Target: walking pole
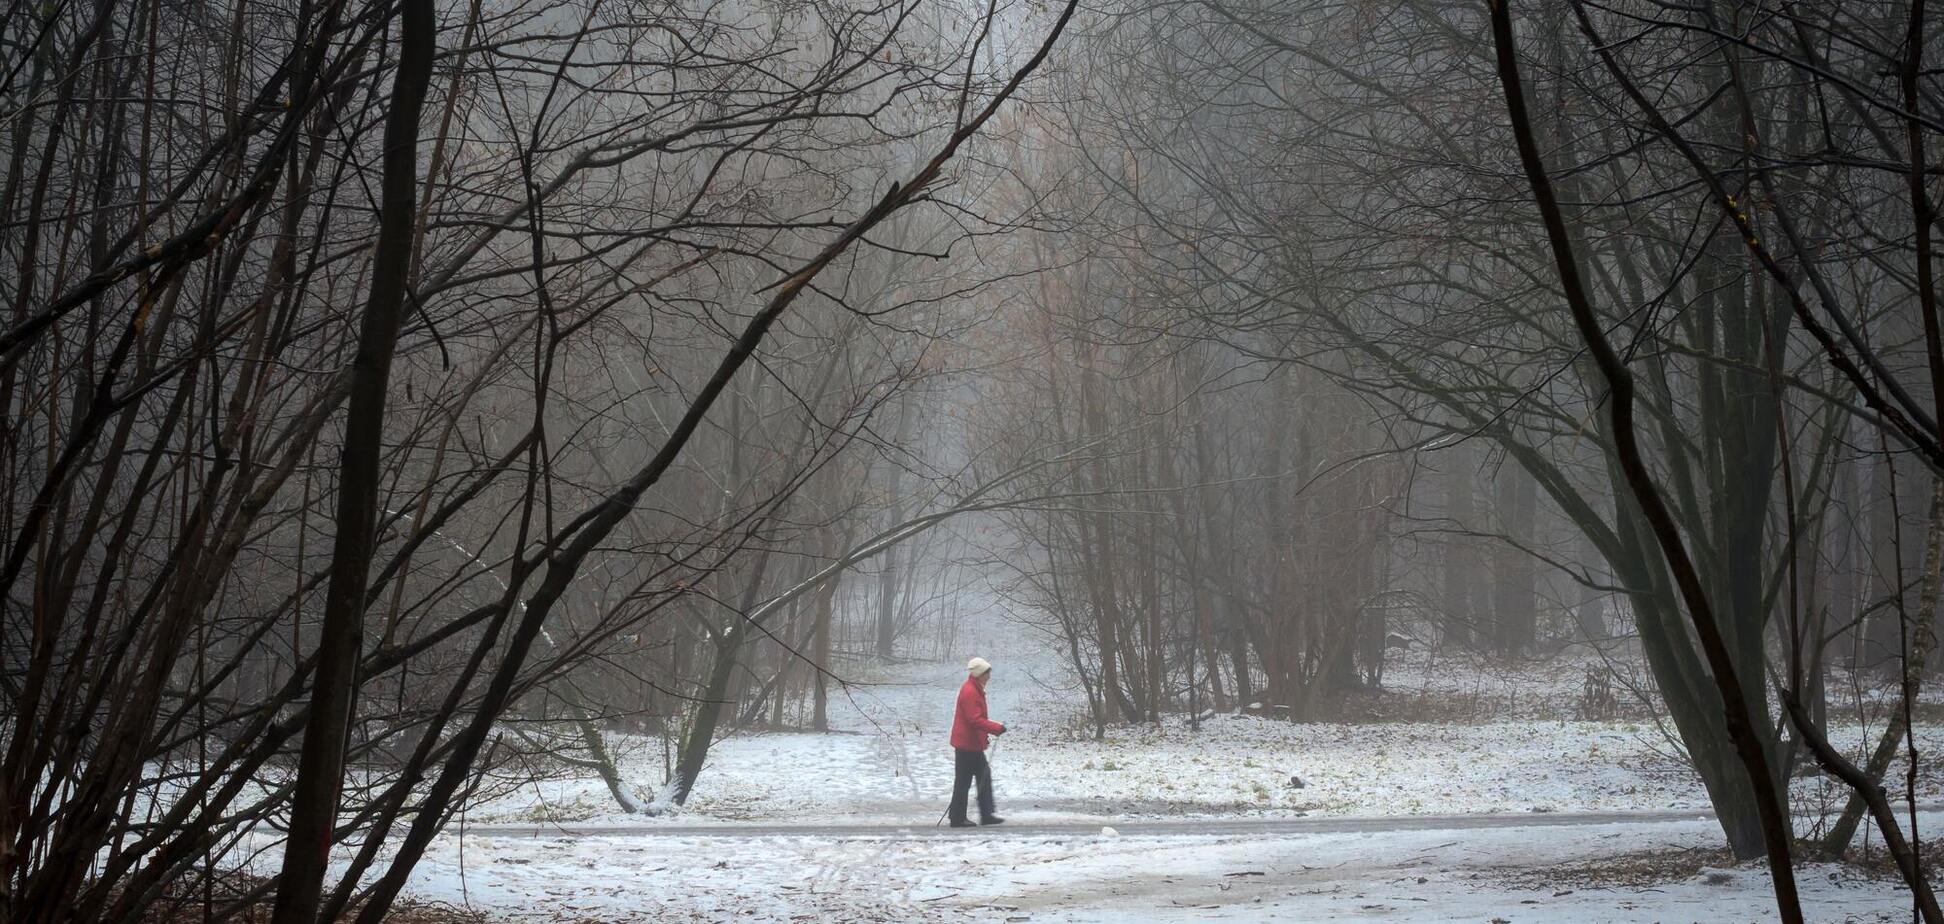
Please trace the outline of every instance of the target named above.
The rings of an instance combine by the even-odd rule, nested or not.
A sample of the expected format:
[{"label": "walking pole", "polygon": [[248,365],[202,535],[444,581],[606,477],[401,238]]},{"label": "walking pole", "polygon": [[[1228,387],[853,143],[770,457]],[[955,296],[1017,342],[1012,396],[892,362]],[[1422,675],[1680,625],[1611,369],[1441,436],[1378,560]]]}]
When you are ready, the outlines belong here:
[{"label": "walking pole", "polygon": [[[950,811],[949,802],[948,805],[945,809],[941,810],[941,814],[936,822],[935,821],[934,827],[944,826],[943,825]],[[956,785],[956,781],[955,779],[954,785]]]},{"label": "walking pole", "polygon": [[[935,822],[934,827],[943,826],[950,811],[950,806],[948,801],[948,806],[942,810],[938,820]],[[956,780],[954,784],[956,786]]]},{"label": "walking pole", "polygon": [[[993,759],[996,755],[999,742],[999,738],[996,736],[990,739],[986,753],[987,773],[985,787],[985,793],[987,797],[994,805],[996,815],[996,784],[992,766]],[[986,816],[982,815],[982,819]]]}]

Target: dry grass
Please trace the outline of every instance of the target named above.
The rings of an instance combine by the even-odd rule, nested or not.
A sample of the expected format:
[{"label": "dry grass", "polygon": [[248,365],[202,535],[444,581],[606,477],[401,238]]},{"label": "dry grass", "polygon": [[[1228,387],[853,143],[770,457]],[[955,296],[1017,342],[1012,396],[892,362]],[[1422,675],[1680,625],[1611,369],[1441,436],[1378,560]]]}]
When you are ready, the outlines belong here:
[{"label": "dry grass", "polygon": [[[1581,862],[1555,864],[1542,869],[1524,868],[1506,871],[1505,883],[1529,890],[1645,889],[1698,879],[1710,884],[1725,884],[1737,871],[1761,877],[1766,873],[1765,860],[1737,861],[1726,847],[1656,850],[1605,857]],[[1842,881],[1901,881],[1900,875],[1886,853],[1879,848],[1867,855],[1855,850],[1840,861],[1827,863],[1814,874]],[[1944,856],[1932,851],[1923,858],[1927,875],[1934,884],[1944,872]],[[1816,855],[1817,844],[1800,840],[1795,848],[1798,864]]]},{"label": "dry grass", "polygon": [[1522,868],[1508,871],[1507,884],[1533,890],[1553,890],[1627,887],[1642,888],[1695,878],[1705,870],[1722,870],[1736,868],[1737,862],[1727,848],[1698,848],[1657,850],[1599,858],[1582,862],[1553,864],[1543,868]]},{"label": "dry grass", "polygon": [[[274,895],[260,895],[263,880],[259,877],[234,873],[221,875],[187,893],[167,896],[143,920],[144,924],[196,924],[217,918],[242,924],[259,924],[270,921]],[[415,901],[401,898],[394,903],[384,920],[398,924],[489,924],[493,919],[481,912],[440,902]],[[338,919],[344,922],[354,921],[357,912],[353,909]],[[236,902],[248,899],[248,904],[238,907]]]}]

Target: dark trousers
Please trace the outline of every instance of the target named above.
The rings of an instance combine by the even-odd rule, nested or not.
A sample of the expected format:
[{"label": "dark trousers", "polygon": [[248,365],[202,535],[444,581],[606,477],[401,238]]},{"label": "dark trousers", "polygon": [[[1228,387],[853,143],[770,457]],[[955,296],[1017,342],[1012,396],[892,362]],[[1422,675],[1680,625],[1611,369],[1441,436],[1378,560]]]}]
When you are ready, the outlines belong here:
[{"label": "dark trousers", "polygon": [[981,819],[994,815],[994,801],[989,763],[984,752],[955,749],[955,777],[948,818],[953,821],[967,821],[968,787],[976,779],[978,786],[978,801]]}]

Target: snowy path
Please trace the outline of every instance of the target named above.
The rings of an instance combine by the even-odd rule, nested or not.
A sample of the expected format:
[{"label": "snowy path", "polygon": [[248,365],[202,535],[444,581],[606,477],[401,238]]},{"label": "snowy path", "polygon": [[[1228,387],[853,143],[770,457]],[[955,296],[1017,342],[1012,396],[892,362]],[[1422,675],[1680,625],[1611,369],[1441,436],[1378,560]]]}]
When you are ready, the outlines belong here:
[{"label": "snowy path", "polygon": [[[787,824],[766,822],[695,824],[576,825],[572,824],[469,825],[466,835],[497,837],[571,837],[767,838],[786,837],[849,838],[973,837],[988,836],[1045,837],[1094,836],[1106,825],[1122,836],[1153,837],[1332,834],[1638,824],[1708,821],[1714,816],[1706,811],[1676,810],[1666,811],[1565,812],[1351,817],[1347,816],[1156,819],[1120,819],[1100,817],[1084,821],[1032,821],[966,830],[928,823]],[[1944,809],[1944,805],[1925,805],[1923,811]]]},{"label": "snowy path", "polygon": [[[1205,921],[1554,922],[1636,924],[1767,922],[1775,915],[1766,874],[1758,865],[1708,869],[1693,861],[1664,873],[1627,873],[1629,863],[1642,856],[1709,857],[1721,838],[1714,821],[1684,812],[1499,814],[1495,816],[1136,821],[1116,826],[1120,836],[1103,836],[1098,825],[1038,824],[931,835],[936,829],[891,826],[663,825],[628,833],[596,828],[580,834],[493,829],[437,839],[411,881],[413,897],[478,909],[507,924],[713,924],[823,920],[943,923],[989,921],[1103,924]],[[1899,883],[1846,867],[1803,863],[1798,874],[1811,921],[1848,924],[1908,921],[1910,899]],[[1944,818],[1928,812],[1925,827],[1935,831]]]}]

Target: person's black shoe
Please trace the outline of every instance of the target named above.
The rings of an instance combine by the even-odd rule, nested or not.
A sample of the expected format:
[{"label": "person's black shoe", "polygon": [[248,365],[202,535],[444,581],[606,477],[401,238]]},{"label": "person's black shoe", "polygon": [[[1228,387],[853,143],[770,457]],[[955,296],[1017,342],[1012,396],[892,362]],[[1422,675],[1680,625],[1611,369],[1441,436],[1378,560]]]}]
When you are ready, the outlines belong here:
[{"label": "person's black shoe", "polygon": [[950,821],[950,827],[955,828],[962,828],[977,827],[974,823],[965,819],[955,819]]},{"label": "person's black shoe", "polygon": [[981,817],[979,825],[995,825],[1003,823],[1005,819],[996,815],[987,815]]}]

